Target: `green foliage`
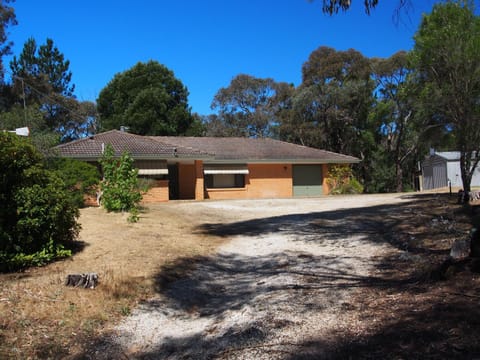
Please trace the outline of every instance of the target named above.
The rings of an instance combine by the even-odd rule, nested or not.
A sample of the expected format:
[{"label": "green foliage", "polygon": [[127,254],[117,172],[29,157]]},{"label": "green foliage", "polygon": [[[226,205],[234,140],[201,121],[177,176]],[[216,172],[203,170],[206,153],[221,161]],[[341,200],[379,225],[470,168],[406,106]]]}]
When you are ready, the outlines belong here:
[{"label": "green foliage", "polygon": [[150,189],[156,186],[157,180],[151,178],[145,177],[142,177],[138,178],[138,184],[137,182],[138,189],[142,192],[146,192]]},{"label": "green foliage", "polygon": [[[72,76],[69,66],[70,64],[69,60],[65,60],[64,56],[54,44],[53,39],[47,38],[45,44],[38,46],[34,38],[29,38],[25,43],[22,52],[18,58],[14,56],[10,65],[13,75],[22,78],[24,82],[23,85],[27,84],[27,89],[23,88],[30,99],[40,103],[44,101],[44,95],[37,93],[40,91],[45,94],[55,93],[67,97],[72,97],[75,86],[70,84]],[[29,85],[33,87],[29,89]]]},{"label": "green foliage", "polygon": [[333,195],[342,194],[358,194],[363,192],[363,186],[353,177],[353,173],[351,167],[347,165],[333,165],[329,167],[327,183],[331,189],[330,193]]},{"label": "green foliage", "polygon": [[55,244],[51,241],[41,250],[32,254],[16,253],[13,255],[2,252],[0,252],[0,272],[8,271],[12,271],[17,269],[21,269],[32,266],[43,266],[53,261],[71,256],[73,251],[65,249],[63,245],[59,244]]},{"label": "green foliage", "polygon": [[138,170],[133,167],[133,160],[128,153],[122,154],[120,158],[116,158],[114,150],[112,146],[108,144],[100,161],[102,168],[104,177],[101,183],[102,196],[101,201],[102,206],[108,211],[128,211],[132,212],[132,219],[136,219],[135,215],[142,197],[138,184]]},{"label": "green foliage", "polygon": [[[9,102],[5,107],[7,117],[16,117],[21,116],[21,126],[28,126],[33,134],[49,132],[60,134],[62,140],[75,139],[84,134],[91,133],[97,117],[95,104],[87,101],[81,102],[76,100],[73,93],[75,86],[71,83],[72,73],[69,69],[70,63],[54,44],[53,40],[47,38],[45,44],[38,46],[35,39],[30,38],[25,43],[21,53],[18,57],[14,56],[10,64],[12,75],[12,85],[8,86]],[[23,113],[25,105],[27,110]]]},{"label": "green foliage", "polygon": [[67,158],[53,158],[48,160],[48,167],[52,170],[56,171],[58,176],[62,179],[75,206],[80,207],[84,207],[84,195],[94,195],[101,178],[99,171],[96,167],[83,161]]},{"label": "green foliage", "polygon": [[135,223],[139,221],[139,211],[138,207],[135,207],[130,210],[130,214],[128,218],[127,217],[127,221],[131,223]]},{"label": "green foliage", "polygon": [[4,78],[3,56],[11,54],[11,47],[13,44],[12,42],[7,40],[7,28],[17,24],[15,13],[13,7],[6,5],[14,0],[5,0],[0,3],[0,84],[3,84]]},{"label": "green foliage", "polygon": [[282,104],[278,96],[282,93],[282,88],[289,85],[282,83],[278,83],[270,78],[263,79],[244,74],[240,74],[233,78],[229,86],[225,88],[221,88],[216,94],[212,103],[212,108],[219,110],[219,119],[223,125],[223,133],[229,132],[237,136],[266,137],[272,135],[272,128],[277,121],[276,116]]},{"label": "green foliage", "polygon": [[0,167],[2,171],[0,178],[0,243],[0,270],[11,270],[18,266],[25,266],[41,264],[59,257],[67,256],[69,252],[62,246],[75,239],[80,228],[77,222],[78,214],[78,208],[72,205],[67,191],[62,180],[54,173],[45,169],[42,157],[28,139],[23,138],[7,133],[0,133]]},{"label": "green foliage", "polygon": [[382,193],[395,192],[396,186],[395,165],[391,158],[390,154],[389,154],[379,147],[370,156],[368,160],[368,167],[369,172],[365,178],[365,182],[366,192],[371,193]]},{"label": "green foliage", "polygon": [[461,152],[460,166],[464,189],[469,192],[472,175],[480,158],[480,128],[478,121],[480,114],[480,104],[478,100],[480,96],[480,18],[475,14],[472,1],[449,1],[434,5],[432,13],[424,17],[421,25],[415,37],[415,45],[411,57],[417,72],[416,77],[420,89],[418,99],[424,113],[450,129],[455,135],[456,149]]},{"label": "green foliage", "polygon": [[[322,11],[325,13],[330,15],[338,13],[339,10],[346,11],[350,9],[351,4],[351,0],[322,0]],[[371,10],[375,8],[378,4],[378,0],[364,0],[364,5],[365,11],[368,15]]]},{"label": "green foliage", "polygon": [[132,132],[141,135],[182,135],[188,131],[193,121],[187,101],[188,92],[185,86],[175,77],[173,72],[156,61],[150,61],[146,63],[139,63],[125,72],[116,74],[106,87],[101,91],[97,101],[102,130],[118,129],[122,126],[128,126]]},{"label": "green foliage", "polygon": [[368,113],[374,100],[373,96],[374,84],[370,77],[370,67],[369,60],[356,50],[340,51],[324,46],[312,52],[302,68],[302,85],[297,88],[290,101],[284,101],[285,106],[281,114],[280,137],[285,140],[305,145],[358,156],[362,150],[361,133],[367,126]]}]

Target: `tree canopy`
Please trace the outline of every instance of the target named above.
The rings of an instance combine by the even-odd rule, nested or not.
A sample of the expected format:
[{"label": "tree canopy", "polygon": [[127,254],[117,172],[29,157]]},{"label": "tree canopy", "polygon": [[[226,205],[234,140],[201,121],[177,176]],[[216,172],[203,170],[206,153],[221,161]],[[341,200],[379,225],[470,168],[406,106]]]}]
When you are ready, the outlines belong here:
[{"label": "tree canopy", "polygon": [[64,141],[77,138],[93,131],[96,121],[96,106],[90,102],[78,102],[74,95],[75,86],[72,82],[72,75],[69,62],[54,43],[52,39],[47,38],[45,43],[39,46],[34,38],[30,38],[25,43],[19,56],[14,56],[10,64],[12,75],[12,85],[5,89],[6,101],[5,106],[7,110],[3,117],[2,125],[11,128],[26,126],[30,128],[34,138],[43,137],[60,138]]},{"label": "tree canopy", "polygon": [[0,3],[0,84],[3,84],[4,79],[4,75],[3,56],[11,54],[11,46],[13,45],[12,41],[9,41],[7,35],[7,30],[9,26],[12,26],[17,24],[16,16],[13,7],[7,5],[15,0],[5,0]]},{"label": "tree canopy", "polygon": [[142,135],[181,135],[187,132],[193,121],[188,102],[188,91],[181,81],[175,77],[173,72],[163,65],[154,60],[146,63],[140,62],[127,71],[115,75],[114,77],[100,93],[97,102],[102,130],[118,129],[122,126],[127,126],[132,132]]},{"label": "tree canopy", "polygon": [[230,135],[238,136],[267,137],[272,135],[277,122],[276,118],[281,106],[281,96],[283,92],[288,85],[284,83],[278,83],[270,78],[263,79],[244,74],[240,74],[233,78],[229,86],[225,88],[221,88],[216,94],[212,103],[212,109],[216,109],[220,112],[218,118],[223,124],[223,129],[229,129]]},{"label": "tree canopy", "polygon": [[370,78],[369,60],[356,50],[338,51],[328,47],[322,46],[311,53],[308,60],[304,64],[302,68],[302,83],[297,89],[287,110],[282,113],[283,119],[280,129],[281,138],[306,145],[323,148],[342,153],[351,153],[354,147],[358,129],[363,127],[372,101],[373,83]]},{"label": "tree canopy", "polygon": [[417,72],[417,80],[421,88],[421,94],[419,98],[423,107],[429,111],[431,118],[442,124],[455,134],[456,147],[461,153],[460,164],[463,183],[465,191],[470,191],[470,185],[473,174],[480,158],[480,18],[474,14],[472,2],[467,1],[449,2],[435,5],[431,14],[424,17],[419,30],[415,36],[415,46],[411,56]]}]

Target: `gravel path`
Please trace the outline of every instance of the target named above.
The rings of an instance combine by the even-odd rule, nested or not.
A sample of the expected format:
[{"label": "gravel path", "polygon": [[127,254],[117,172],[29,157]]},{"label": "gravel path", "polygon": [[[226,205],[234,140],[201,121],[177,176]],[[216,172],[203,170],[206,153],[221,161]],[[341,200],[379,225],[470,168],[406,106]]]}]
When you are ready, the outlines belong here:
[{"label": "gravel path", "polygon": [[275,359],[328,358],[332,349],[329,345],[351,322],[343,310],[349,307],[349,298],[354,290],[369,283],[369,273],[375,260],[373,256],[385,250],[388,245],[379,240],[379,223],[356,219],[357,208],[370,209],[409,200],[398,195],[380,196],[376,195],[295,200],[232,201],[170,204],[181,214],[191,216],[197,227],[199,235],[222,236],[228,239],[216,255],[199,262],[192,273],[169,284],[161,295],[142,304],[116,328],[114,340],[123,353],[131,358],[180,359]]}]

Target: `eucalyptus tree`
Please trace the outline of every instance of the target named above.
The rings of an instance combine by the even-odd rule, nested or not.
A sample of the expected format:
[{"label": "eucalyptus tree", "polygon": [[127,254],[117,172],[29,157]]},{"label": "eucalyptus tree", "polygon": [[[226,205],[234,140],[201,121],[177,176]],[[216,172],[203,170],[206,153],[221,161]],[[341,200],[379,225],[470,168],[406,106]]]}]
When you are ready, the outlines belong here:
[{"label": "eucalyptus tree", "polygon": [[218,112],[218,116],[211,119],[218,129],[218,121],[224,125],[219,128],[223,128],[222,132],[235,136],[262,137],[272,137],[279,122],[278,118],[278,114],[283,104],[285,89],[290,87],[285,83],[278,83],[270,78],[258,78],[245,74],[241,74],[232,79],[228,87],[222,88],[215,94],[211,107]]},{"label": "eucalyptus tree", "polygon": [[423,121],[416,110],[415,97],[408,79],[413,70],[409,63],[407,51],[400,51],[388,58],[371,58],[372,76],[376,84],[376,102],[371,114],[378,127],[380,137],[379,146],[381,151],[385,154],[384,159],[391,162],[392,176],[391,181],[385,181],[391,184],[386,186],[385,191],[395,191],[400,192],[404,190],[404,169],[410,174],[412,169],[407,168],[411,159],[415,158],[422,144],[421,140],[433,126]]},{"label": "eucalyptus tree", "polygon": [[356,50],[340,51],[327,47],[321,47],[310,54],[309,58],[302,68],[302,83],[296,90],[289,107],[289,111],[285,111],[280,131],[282,139],[341,153],[347,153],[358,156],[362,150],[362,146],[358,140],[361,138],[361,132],[367,127],[368,113],[373,100],[372,94],[374,85],[370,77],[369,60]]},{"label": "eucalyptus tree", "polygon": [[435,5],[431,14],[424,16],[419,29],[414,38],[415,43],[412,55],[413,63],[416,69],[416,79],[421,87],[422,91],[419,99],[425,112],[430,115],[431,119],[442,124],[455,135],[456,149],[460,151],[460,165],[464,190],[469,191],[473,174],[480,160],[480,18],[474,14],[473,1],[452,1]]}]

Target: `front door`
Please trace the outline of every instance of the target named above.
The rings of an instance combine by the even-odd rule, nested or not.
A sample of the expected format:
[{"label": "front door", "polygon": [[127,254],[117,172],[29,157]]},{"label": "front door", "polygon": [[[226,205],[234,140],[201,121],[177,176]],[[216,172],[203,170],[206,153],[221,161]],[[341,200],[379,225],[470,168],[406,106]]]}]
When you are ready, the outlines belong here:
[{"label": "front door", "polygon": [[169,164],[168,167],[169,190],[169,199],[172,200],[178,200],[179,198],[179,185],[178,168],[178,164]]}]

